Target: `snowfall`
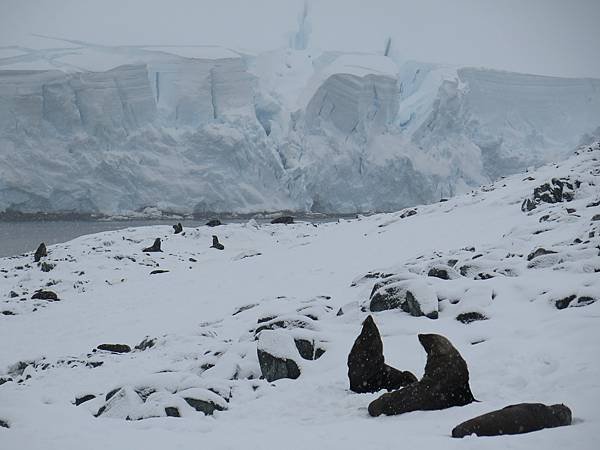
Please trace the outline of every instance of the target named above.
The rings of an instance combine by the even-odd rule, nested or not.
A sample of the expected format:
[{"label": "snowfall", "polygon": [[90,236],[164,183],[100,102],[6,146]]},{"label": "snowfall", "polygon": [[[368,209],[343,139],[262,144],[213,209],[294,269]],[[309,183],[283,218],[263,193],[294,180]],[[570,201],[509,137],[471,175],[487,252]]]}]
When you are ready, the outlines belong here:
[{"label": "snowfall", "polygon": [[[256,222],[184,229],[184,233],[174,234],[170,225],[132,228],[86,236],[48,248],[48,256],[34,264],[33,253],[0,259],[0,423],[0,449],[153,449],[202,447],[214,449],[399,448],[499,448],[596,449],[600,417],[600,362],[598,355],[600,304],[600,144],[580,148],[565,161],[503,179],[449,200],[390,213],[328,223],[260,224]],[[346,358],[364,319],[371,313],[382,334],[386,363],[422,376],[426,358],[416,334],[437,333],[447,337],[461,353],[469,367],[471,388],[478,402],[461,407],[374,418],[367,413],[367,405],[381,393],[359,394],[349,391]],[[512,436],[451,438],[452,427],[477,415],[519,402],[565,403],[573,412],[573,425]],[[413,293],[424,315],[397,308],[370,312],[371,291],[377,282],[376,292],[394,285]],[[268,382],[262,375],[257,350],[296,362],[301,376]],[[97,349],[100,344],[126,344],[133,350],[121,354]],[[464,323],[456,319],[460,313],[478,312],[487,319]],[[55,292],[59,300],[32,300],[39,288]],[[156,237],[162,238],[162,253],[143,253]],[[210,248],[212,235],[217,235],[225,250]],[[300,341],[312,350],[300,354]],[[432,276],[444,268],[446,277]]]}]

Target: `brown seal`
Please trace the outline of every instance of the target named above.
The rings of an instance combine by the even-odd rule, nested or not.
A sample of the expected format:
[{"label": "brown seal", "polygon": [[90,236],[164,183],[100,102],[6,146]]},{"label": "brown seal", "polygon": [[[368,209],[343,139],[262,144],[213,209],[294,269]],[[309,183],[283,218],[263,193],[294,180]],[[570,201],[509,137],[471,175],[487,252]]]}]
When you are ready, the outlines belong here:
[{"label": "brown seal", "polygon": [[460,438],[474,434],[478,436],[495,436],[507,434],[517,434],[526,433],[548,428],[570,425],[572,420],[571,410],[563,404],[558,404],[549,406],[539,403],[523,403],[508,406],[502,409],[487,413],[461,423],[452,430],[452,437]]},{"label": "brown seal", "polygon": [[363,323],[363,327],[352,348],[348,358],[348,374],[351,390],[358,393],[376,392],[382,389],[393,390],[417,381],[416,377],[411,372],[398,370],[384,363],[383,346],[379,331],[370,314]]},{"label": "brown seal", "polygon": [[466,363],[454,346],[445,337],[435,334],[419,334],[418,338],[427,353],[427,361],[424,375],[420,381],[411,384],[401,390],[385,394],[369,404],[368,408],[370,416],[378,416],[382,414],[393,415],[419,410],[436,410],[469,404],[475,400],[470,389],[468,368]]}]

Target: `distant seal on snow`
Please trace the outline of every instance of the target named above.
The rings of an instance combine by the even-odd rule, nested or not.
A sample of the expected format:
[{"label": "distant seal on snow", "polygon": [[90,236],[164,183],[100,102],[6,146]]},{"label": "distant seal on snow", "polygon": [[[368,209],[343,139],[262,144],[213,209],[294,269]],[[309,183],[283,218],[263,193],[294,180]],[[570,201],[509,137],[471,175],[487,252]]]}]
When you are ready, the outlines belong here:
[{"label": "distant seal on snow", "polygon": [[212,238],[212,244],[210,247],[210,248],[214,248],[220,250],[224,250],[224,245],[222,244],[218,241],[218,237],[215,235],[213,235]]},{"label": "distant seal on snow", "polygon": [[162,252],[161,247],[161,240],[160,238],[156,238],[152,246],[143,249],[143,252]]},{"label": "distant seal on snow", "polygon": [[384,363],[383,345],[379,331],[371,315],[364,320],[361,332],[355,341],[348,358],[348,374],[351,390],[358,393],[376,392],[382,389],[393,390],[417,381],[417,379],[411,372],[398,370]]},{"label": "distant seal on snow", "polygon": [[419,410],[436,410],[465,405],[475,401],[469,386],[469,374],[467,364],[452,344],[445,337],[435,334],[419,334],[418,338],[427,353],[427,361],[424,375],[421,380],[409,385],[401,390],[385,394],[369,404],[368,411],[371,416],[378,416],[382,414],[393,415]]},{"label": "distant seal on snow", "polygon": [[183,227],[181,223],[176,223],[178,224],[174,225],[173,224],[174,234],[178,234],[182,232],[183,231]]},{"label": "distant seal on snow", "polygon": [[460,438],[474,434],[478,436],[494,436],[508,434],[517,434],[526,433],[548,428],[570,425],[572,420],[571,410],[563,404],[557,404],[549,406],[539,403],[523,403],[508,406],[502,409],[487,413],[461,423],[452,430],[452,437]]},{"label": "distant seal on snow", "polygon": [[34,255],[34,262],[39,262],[42,257],[46,257],[47,255],[47,249],[45,245],[45,243],[41,243],[38,247]]}]

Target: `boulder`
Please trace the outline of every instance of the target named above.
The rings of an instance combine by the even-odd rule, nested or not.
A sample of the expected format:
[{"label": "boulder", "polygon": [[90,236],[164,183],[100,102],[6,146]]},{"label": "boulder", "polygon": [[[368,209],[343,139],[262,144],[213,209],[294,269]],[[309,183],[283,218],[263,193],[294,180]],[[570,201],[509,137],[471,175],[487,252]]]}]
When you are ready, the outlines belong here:
[{"label": "boulder", "polygon": [[98,351],[99,350],[108,351],[115,353],[126,353],[131,352],[131,348],[128,345],[124,344],[102,344],[97,346]]},{"label": "boulder", "polygon": [[293,224],[294,222],[294,218],[290,216],[281,216],[276,218],[271,221],[271,224]]},{"label": "boulder", "polygon": [[293,340],[299,353],[302,358],[308,360],[315,360],[321,357],[325,352],[325,350],[316,346],[314,340],[300,339],[298,338]]},{"label": "boulder", "polygon": [[300,375],[301,371],[297,361],[301,358],[293,338],[288,334],[280,330],[265,330],[260,332],[257,347],[257,353],[262,375],[267,381],[271,382],[283,378],[297,379]]},{"label": "boulder", "polygon": [[57,294],[52,291],[46,290],[37,290],[32,297],[32,299],[37,299],[49,301],[59,301]]},{"label": "boulder", "polygon": [[210,227],[214,227],[222,225],[221,221],[218,219],[210,219],[206,224],[206,226]]},{"label": "boulder", "polygon": [[383,286],[371,294],[369,307],[370,311],[376,312],[393,309],[400,309],[416,317],[423,316],[433,319],[438,319],[438,301],[437,296],[433,290],[426,284],[419,280],[408,280],[388,284]]},{"label": "boulder", "polygon": [[468,324],[477,321],[488,320],[488,317],[478,312],[465,312],[467,313],[462,313],[457,316],[456,320],[464,324]]}]

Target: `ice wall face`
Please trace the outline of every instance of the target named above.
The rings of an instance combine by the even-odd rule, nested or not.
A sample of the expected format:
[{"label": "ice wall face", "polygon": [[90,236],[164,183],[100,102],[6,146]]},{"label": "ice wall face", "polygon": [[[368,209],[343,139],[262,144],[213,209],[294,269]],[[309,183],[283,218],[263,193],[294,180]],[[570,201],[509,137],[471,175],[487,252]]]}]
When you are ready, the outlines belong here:
[{"label": "ice wall face", "polygon": [[[600,80],[554,78],[395,60],[381,55],[319,52],[302,45],[298,51],[291,48],[250,56],[212,48],[214,58],[195,54],[199,49],[114,48],[109,56],[134,63],[99,71],[72,70],[73,65],[84,65],[71,51],[44,57],[62,70],[0,70],[0,210],[129,213],[151,207],[184,213],[245,212],[286,209],[338,213],[394,210],[419,203],[433,202],[527,167],[565,156],[564,152],[600,130]],[[11,68],[0,59],[0,69]],[[87,54],[85,61],[97,60]]]}]

